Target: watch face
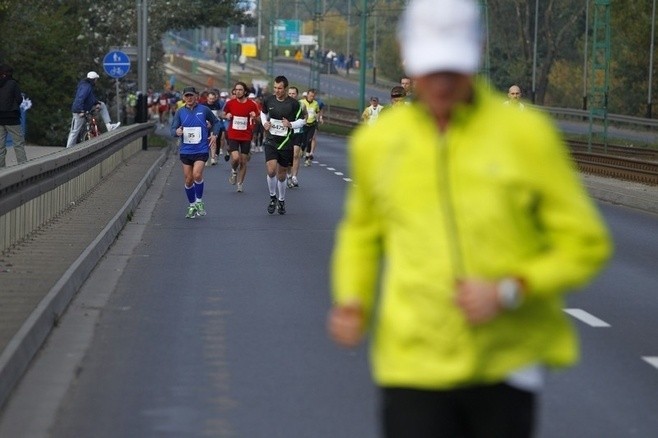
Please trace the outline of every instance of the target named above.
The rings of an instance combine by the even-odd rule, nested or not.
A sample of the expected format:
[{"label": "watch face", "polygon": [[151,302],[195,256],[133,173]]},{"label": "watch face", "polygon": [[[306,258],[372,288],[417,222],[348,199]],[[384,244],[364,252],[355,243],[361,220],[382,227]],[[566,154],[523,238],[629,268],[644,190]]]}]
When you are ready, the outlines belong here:
[{"label": "watch face", "polygon": [[502,307],[506,309],[515,309],[519,307],[522,300],[522,296],[519,283],[515,280],[510,278],[506,278],[498,284],[498,295],[499,301]]}]

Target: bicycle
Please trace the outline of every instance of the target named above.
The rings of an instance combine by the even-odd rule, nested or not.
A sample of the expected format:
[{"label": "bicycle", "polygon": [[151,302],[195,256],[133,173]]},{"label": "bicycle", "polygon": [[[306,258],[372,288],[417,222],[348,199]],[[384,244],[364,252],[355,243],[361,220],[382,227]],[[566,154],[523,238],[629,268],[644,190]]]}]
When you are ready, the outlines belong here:
[{"label": "bicycle", "polygon": [[100,136],[100,130],[98,125],[96,116],[94,111],[85,111],[85,124],[80,134],[80,141],[86,141],[96,137]]}]

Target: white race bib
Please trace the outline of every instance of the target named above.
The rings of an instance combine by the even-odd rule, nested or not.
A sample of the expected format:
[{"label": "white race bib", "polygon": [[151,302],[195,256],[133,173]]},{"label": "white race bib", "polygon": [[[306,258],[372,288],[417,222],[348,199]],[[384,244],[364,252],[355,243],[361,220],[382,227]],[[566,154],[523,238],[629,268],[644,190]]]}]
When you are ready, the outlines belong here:
[{"label": "white race bib", "polygon": [[307,111],[309,118],[314,118],[316,114],[315,109],[308,106]]},{"label": "white race bib", "polygon": [[288,132],[288,128],[283,125],[283,121],[282,120],[274,119],[270,119],[269,121],[271,125],[269,132],[273,135],[278,136],[286,136]]},{"label": "white race bib", "polygon": [[232,120],[232,126],[234,130],[238,130],[240,131],[247,130],[249,121],[248,117],[234,116]]},{"label": "white race bib", "polygon": [[202,134],[201,127],[183,127],[183,143],[188,144],[199,144],[202,138]]}]

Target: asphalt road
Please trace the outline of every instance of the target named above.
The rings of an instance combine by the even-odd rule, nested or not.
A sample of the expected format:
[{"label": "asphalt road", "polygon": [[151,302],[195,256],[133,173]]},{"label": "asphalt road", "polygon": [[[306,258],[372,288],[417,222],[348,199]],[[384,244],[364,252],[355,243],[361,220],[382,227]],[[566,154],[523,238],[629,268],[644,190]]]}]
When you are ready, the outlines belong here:
[{"label": "asphalt road", "polygon": [[[325,336],[324,323],[329,302],[327,269],[335,225],[341,214],[344,191],[349,181],[346,171],[344,139],[321,137],[315,166],[301,169],[299,189],[288,190],[286,216],[266,214],[267,196],[262,153],[254,155],[242,195],[229,185],[227,164],[205,169],[207,218],[186,221],[180,166],[175,158],[168,161],[127,227],[82,290],[8,404],[0,423],[0,436],[103,437],[344,437],[367,438],[378,436],[376,394],[368,376],[366,348],[348,351],[335,347]],[[540,437],[651,437],[658,428],[658,374],[656,333],[658,216],[606,204],[601,208],[614,234],[618,252],[609,267],[589,288],[571,297],[567,306],[582,337],[583,361],[571,370],[550,375],[541,406]]]}]

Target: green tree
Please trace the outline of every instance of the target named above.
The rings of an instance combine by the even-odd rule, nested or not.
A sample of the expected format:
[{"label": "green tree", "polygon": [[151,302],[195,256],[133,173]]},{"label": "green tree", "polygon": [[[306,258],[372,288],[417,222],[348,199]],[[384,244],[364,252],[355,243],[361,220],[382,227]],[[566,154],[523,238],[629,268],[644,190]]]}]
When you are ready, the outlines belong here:
[{"label": "green tree", "polygon": [[490,14],[491,70],[492,81],[499,89],[507,89],[513,82],[521,85],[525,90],[532,89],[533,67],[533,60],[535,53],[535,6],[539,5],[537,33],[537,62],[535,72],[535,102],[542,105],[545,101],[551,70],[558,60],[566,60],[570,62],[578,62],[578,49],[574,44],[584,32],[584,22],[585,2],[574,2],[570,0],[543,0],[538,2],[534,0],[488,0],[488,9]]},{"label": "green tree", "polygon": [[[93,0],[0,0],[0,28],[11,31],[2,32],[0,44],[0,61],[13,66],[22,89],[33,100],[33,106],[28,113],[27,138],[32,143],[48,145],[63,145],[69,128],[71,103],[77,82],[91,69],[101,73],[103,56],[113,47],[137,46],[137,13],[134,0],[114,0],[110,2],[100,2]],[[188,28],[192,22],[196,26],[224,26],[228,23],[237,24],[250,21],[241,12],[238,0],[148,0],[150,56],[148,68],[149,83],[160,86],[163,76],[163,51],[161,43],[162,35],[170,29]],[[102,90],[112,90],[111,82],[103,77],[98,86],[98,97],[103,99]]]}]

